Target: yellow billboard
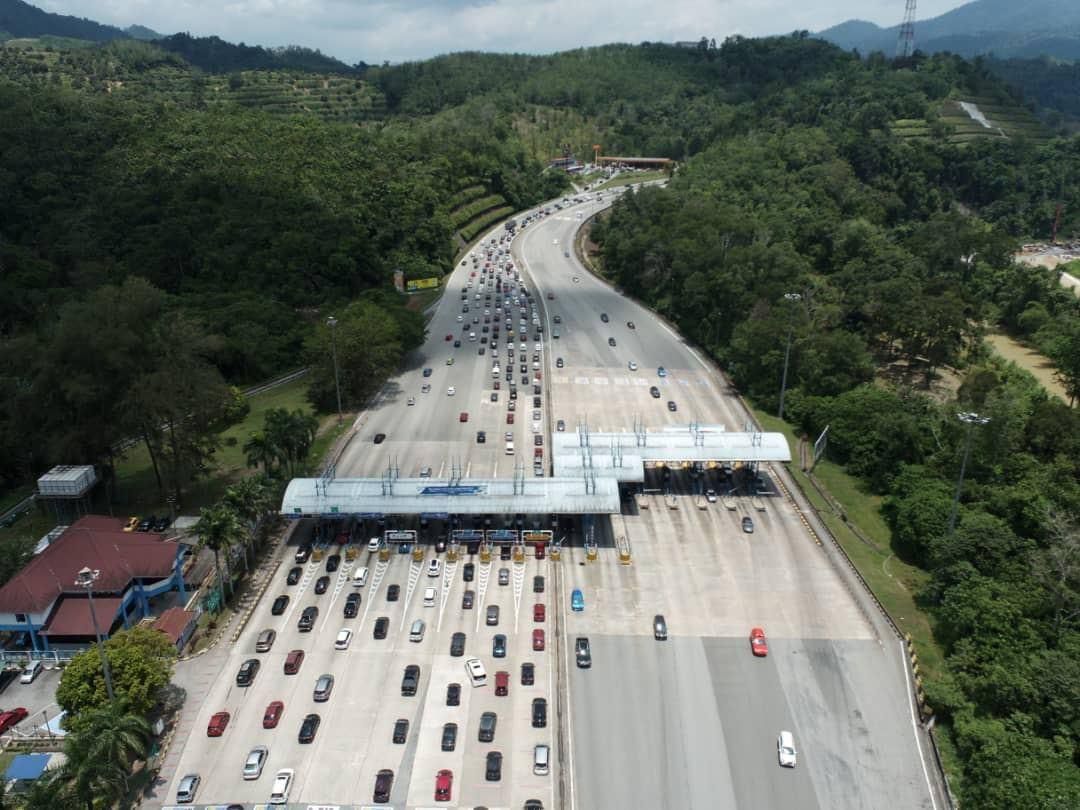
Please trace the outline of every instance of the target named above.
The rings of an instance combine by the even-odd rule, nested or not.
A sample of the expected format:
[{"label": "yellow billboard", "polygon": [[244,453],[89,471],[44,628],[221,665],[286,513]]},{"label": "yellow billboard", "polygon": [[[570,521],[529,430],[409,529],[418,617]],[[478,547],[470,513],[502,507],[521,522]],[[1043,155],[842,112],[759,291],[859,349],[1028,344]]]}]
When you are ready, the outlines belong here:
[{"label": "yellow billboard", "polygon": [[411,292],[438,287],[440,283],[440,278],[434,278],[417,279],[406,281],[406,291]]}]

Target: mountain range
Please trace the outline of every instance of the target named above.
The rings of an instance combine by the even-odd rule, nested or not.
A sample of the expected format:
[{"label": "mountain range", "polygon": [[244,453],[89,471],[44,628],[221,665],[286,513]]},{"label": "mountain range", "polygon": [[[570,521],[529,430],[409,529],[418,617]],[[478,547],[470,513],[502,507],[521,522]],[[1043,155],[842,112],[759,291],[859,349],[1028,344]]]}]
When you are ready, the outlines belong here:
[{"label": "mountain range", "polygon": [[[917,21],[914,26],[915,48],[926,53],[949,51],[968,57],[990,53],[999,58],[1036,58],[1042,56],[1067,60],[1080,60],[1080,2],[1075,0],[976,0],[935,18]],[[850,20],[820,32],[815,35],[848,50],[855,49],[864,54],[879,50],[890,56],[896,51],[900,25],[886,28],[861,20]]]},{"label": "mountain range", "polygon": [[124,29],[73,16],[50,13],[20,0],[0,0],[0,40],[7,38],[31,38],[43,36],[53,36],[103,42],[126,38],[143,39],[157,39],[163,36],[143,26],[134,26]]}]

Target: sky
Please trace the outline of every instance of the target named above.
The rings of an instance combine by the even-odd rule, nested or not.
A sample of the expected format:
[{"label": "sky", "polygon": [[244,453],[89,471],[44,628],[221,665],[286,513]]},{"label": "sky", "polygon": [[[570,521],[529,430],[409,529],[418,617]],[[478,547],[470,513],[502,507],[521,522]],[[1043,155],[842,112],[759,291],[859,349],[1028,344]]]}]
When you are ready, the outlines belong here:
[{"label": "sky", "polygon": [[[504,52],[545,53],[614,42],[699,40],[703,35],[721,42],[730,35],[761,36],[803,30],[818,31],[849,19],[863,19],[888,27],[902,22],[905,0],[609,0],[27,0],[48,11],[72,15],[122,27],[138,23],[164,34],[186,31],[197,36],[217,35],[228,41],[269,47],[293,44],[318,49],[349,64],[423,59],[449,52],[469,50]],[[928,19],[965,4],[968,0],[918,0],[918,19]]]}]

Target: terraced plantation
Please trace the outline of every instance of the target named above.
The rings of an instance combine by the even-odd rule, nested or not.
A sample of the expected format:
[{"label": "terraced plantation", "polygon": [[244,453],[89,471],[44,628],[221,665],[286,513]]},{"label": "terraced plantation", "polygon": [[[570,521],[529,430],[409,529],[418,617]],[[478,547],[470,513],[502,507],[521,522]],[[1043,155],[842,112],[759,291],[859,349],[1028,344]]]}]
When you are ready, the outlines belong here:
[{"label": "terraced plantation", "polygon": [[[1048,141],[1050,136],[1044,126],[1026,109],[1018,105],[989,97],[972,96],[947,100],[942,103],[938,111],[938,124],[922,119],[897,119],[890,124],[890,131],[901,137],[914,140],[929,140],[939,134],[944,136],[951,144],[961,144],[982,138],[1021,138],[1040,143]],[[986,124],[976,118],[981,114]]]},{"label": "terraced plantation", "polygon": [[514,210],[500,194],[487,194],[487,189],[482,185],[477,184],[466,188],[456,193],[449,203],[451,224],[458,233],[463,243],[467,244],[492,224],[512,214]]}]

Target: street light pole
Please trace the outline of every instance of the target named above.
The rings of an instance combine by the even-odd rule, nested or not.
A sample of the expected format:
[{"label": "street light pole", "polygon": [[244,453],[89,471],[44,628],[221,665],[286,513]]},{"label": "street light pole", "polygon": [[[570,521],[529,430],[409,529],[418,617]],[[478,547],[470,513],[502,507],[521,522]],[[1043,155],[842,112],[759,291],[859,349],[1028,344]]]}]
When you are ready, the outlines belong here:
[{"label": "street light pole", "polygon": [[[787,338],[779,402],[778,418],[783,421],[785,396],[791,346],[793,334],[793,323],[789,321],[789,328]],[[802,297],[799,293],[786,293],[783,298],[792,303],[800,301]]]},{"label": "street light pole", "polygon": [[337,319],[330,315],[326,322],[331,331],[332,341],[332,351],[334,367],[335,382],[338,417],[338,423],[340,424],[342,420],[342,409],[340,385],[339,370],[336,346],[336,327],[338,323]]},{"label": "street light pole", "polygon": [[970,412],[957,413],[957,418],[967,425],[964,450],[955,492],[948,523],[948,537],[952,536],[954,531],[958,512],[958,508],[967,464],[969,457],[974,425],[984,425],[991,421],[989,417],[983,417],[976,413]]},{"label": "street light pole", "polygon": [[111,703],[114,699],[114,693],[110,669],[100,632],[93,603],[92,589],[101,572],[84,567],[78,573],[74,584],[85,589],[87,593],[92,622],[102,666],[108,699]]}]

